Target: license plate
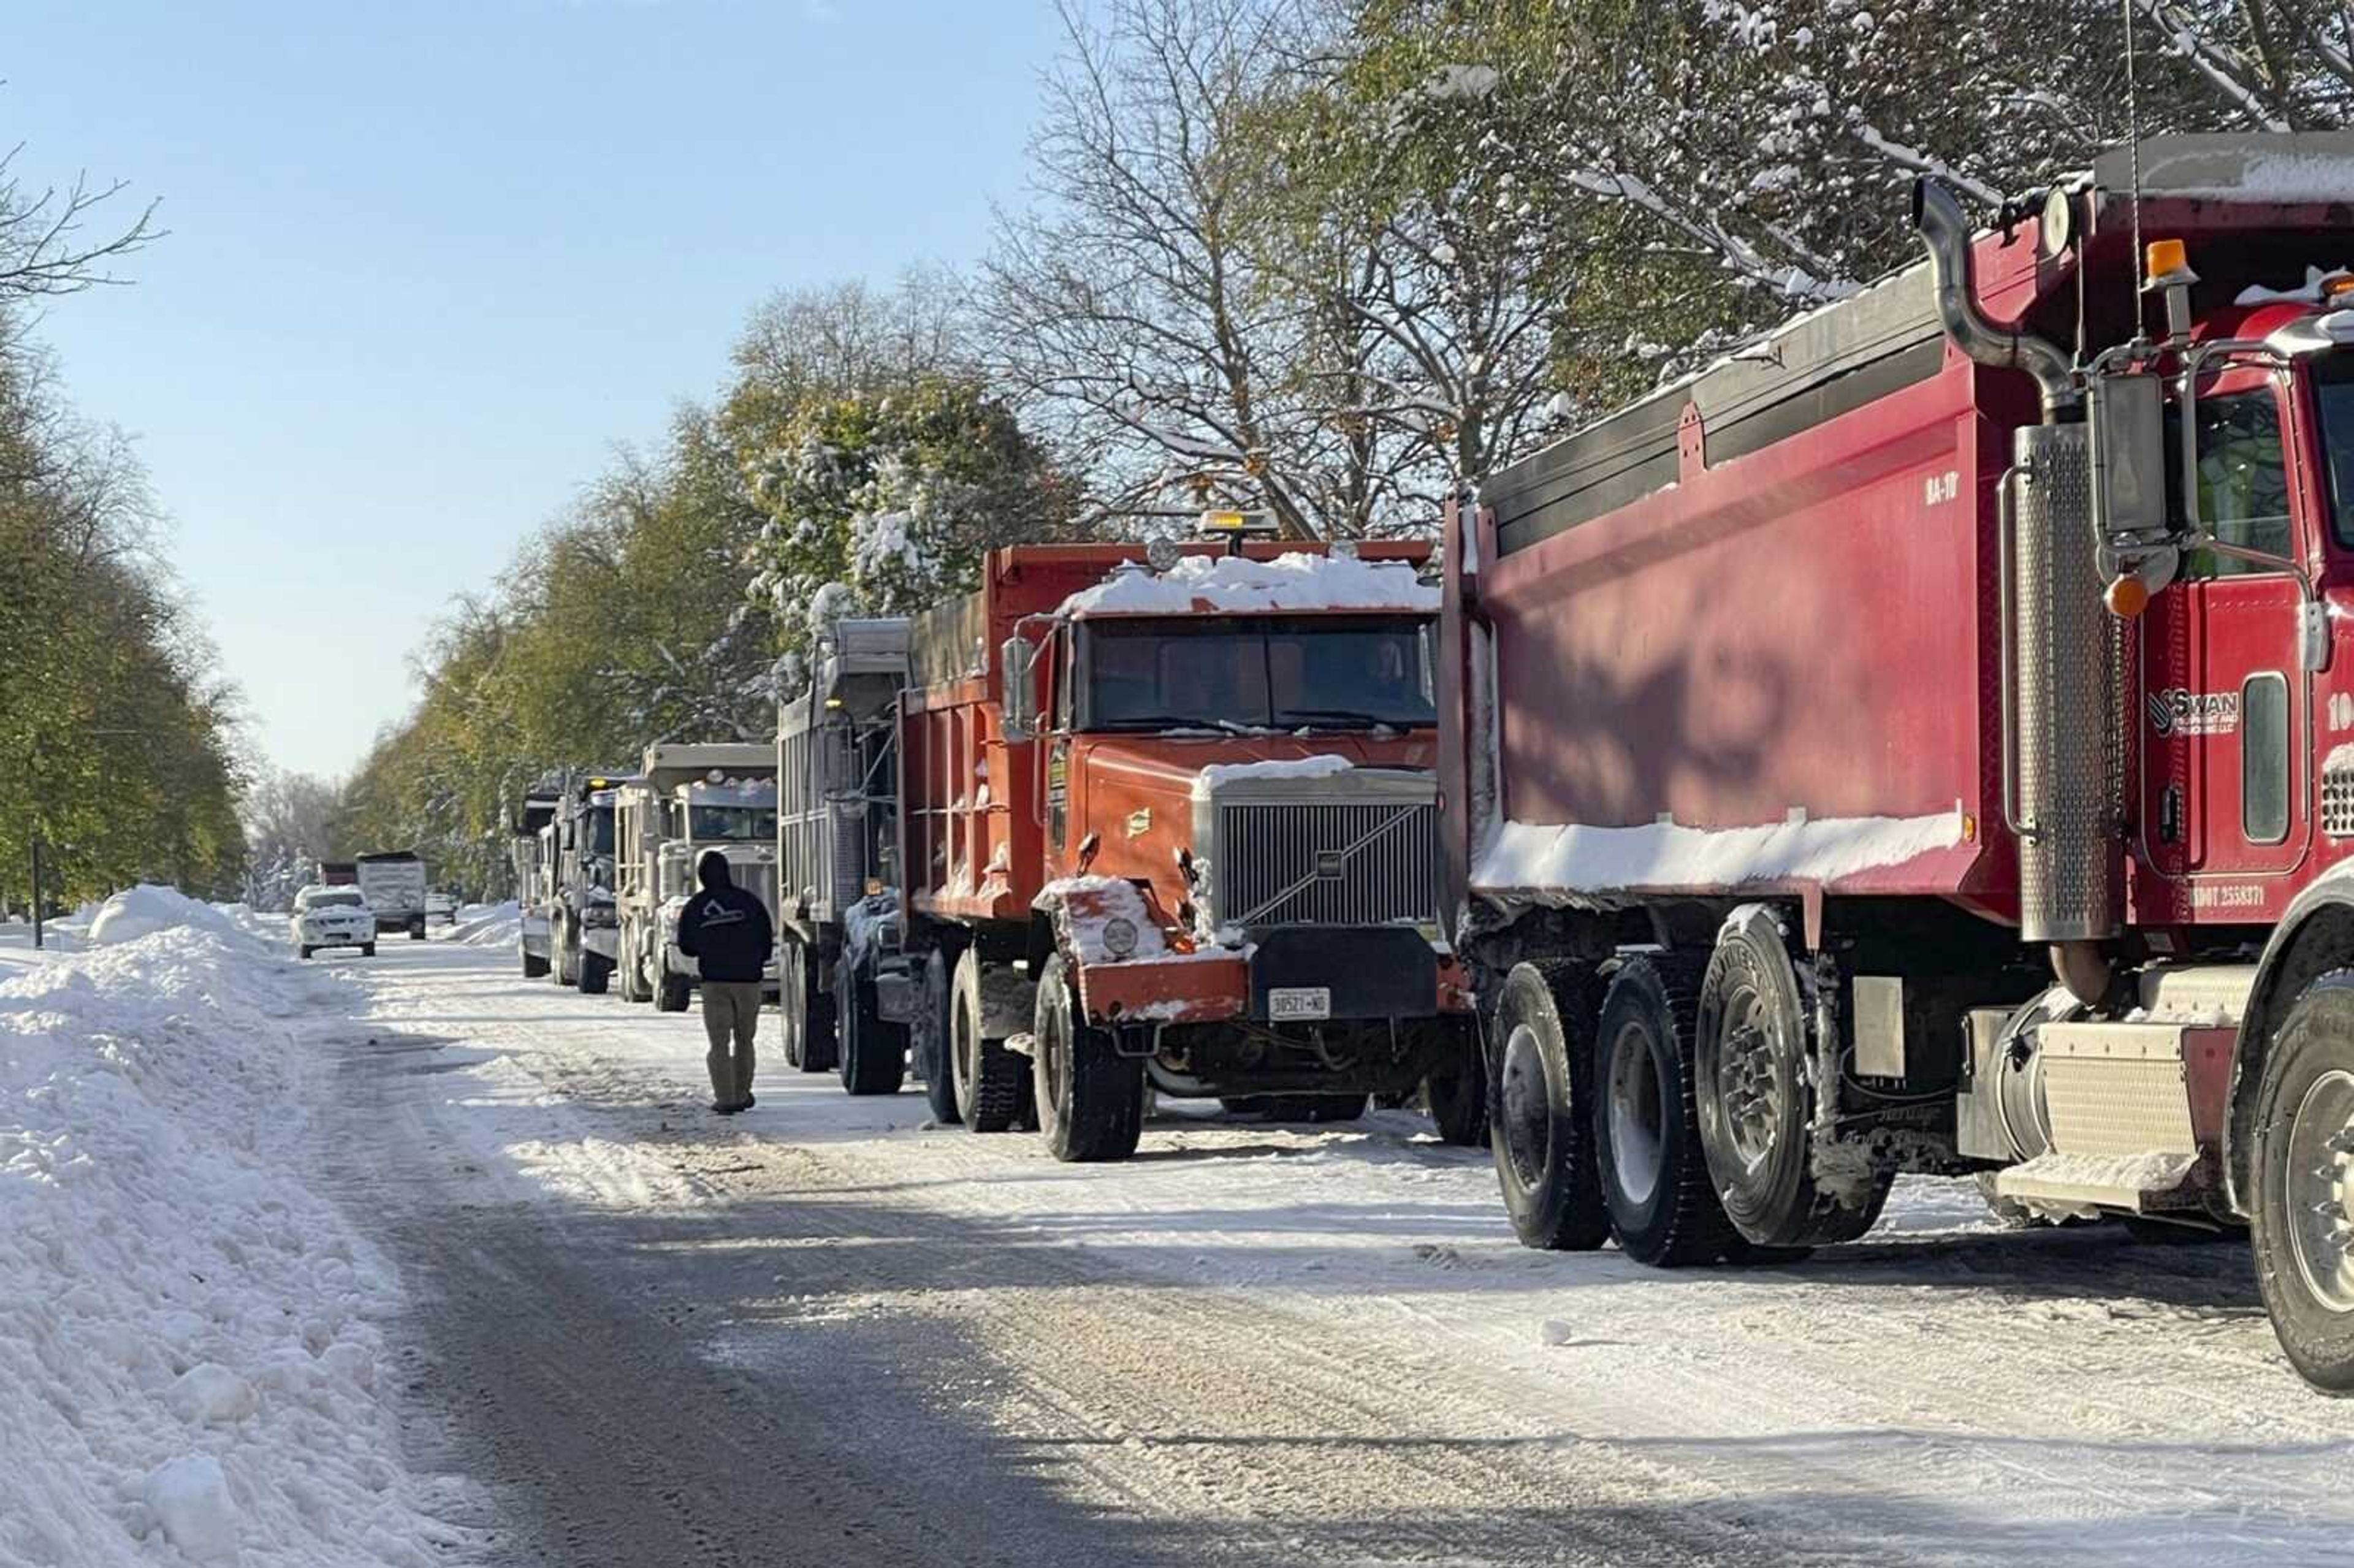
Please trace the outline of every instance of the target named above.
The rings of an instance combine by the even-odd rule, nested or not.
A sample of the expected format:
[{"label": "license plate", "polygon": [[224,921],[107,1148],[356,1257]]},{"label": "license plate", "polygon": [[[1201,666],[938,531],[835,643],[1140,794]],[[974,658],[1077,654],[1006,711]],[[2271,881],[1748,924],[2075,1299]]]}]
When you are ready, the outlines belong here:
[{"label": "license plate", "polygon": [[1325,1020],[1331,1016],[1331,991],[1329,987],[1288,987],[1270,989],[1267,994],[1268,1017],[1272,1022]]}]

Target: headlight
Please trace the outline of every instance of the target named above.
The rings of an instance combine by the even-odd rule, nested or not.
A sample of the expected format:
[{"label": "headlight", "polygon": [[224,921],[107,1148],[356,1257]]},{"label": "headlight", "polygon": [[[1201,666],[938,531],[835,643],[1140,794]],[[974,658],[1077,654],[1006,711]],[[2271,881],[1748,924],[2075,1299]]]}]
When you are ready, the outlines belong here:
[{"label": "headlight", "polygon": [[1139,938],[1138,927],[1127,917],[1114,916],[1106,921],[1101,929],[1101,939],[1106,950],[1116,959],[1126,959],[1135,951]]},{"label": "headlight", "polygon": [[617,910],[614,906],[608,904],[591,904],[583,913],[582,918],[584,926],[606,927],[616,926],[618,921]]}]

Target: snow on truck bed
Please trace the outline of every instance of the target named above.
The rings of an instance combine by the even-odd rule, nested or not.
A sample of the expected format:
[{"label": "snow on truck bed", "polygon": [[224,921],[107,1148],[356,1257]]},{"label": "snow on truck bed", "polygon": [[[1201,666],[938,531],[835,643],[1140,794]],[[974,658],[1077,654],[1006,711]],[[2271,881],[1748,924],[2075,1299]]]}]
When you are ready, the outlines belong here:
[{"label": "snow on truck bed", "polygon": [[296,1019],[343,994],[331,974],[300,969],[230,916],[162,889],[142,889],[99,912],[96,948],[33,963],[0,985],[0,1565],[171,1563],[412,1564],[440,1560],[457,1537],[427,1517],[403,1468],[376,1321],[394,1302],[394,1281],[332,1206],[308,1188],[300,1081],[307,1042]]},{"label": "snow on truck bed", "polygon": [[1405,610],[1436,614],[1439,608],[1439,589],[1418,580],[1415,567],[1401,561],[1373,561],[1301,552],[1262,561],[1235,556],[1188,556],[1158,574],[1134,565],[1116,570],[1103,582],[1068,597],[1061,609],[1067,615],[1161,615],[1335,610]]},{"label": "snow on truck bed", "polygon": [[1483,892],[1583,894],[1628,889],[1737,886],[1766,881],[1831,882],[1864,872],[1893,866],[1963,842],[1963,819],[1959,810],[1913,818],[1801,819],[1740,829],[1703,830],[1667,822],[1628,827],[1505,823],[1474,866],[1471,883]]}]

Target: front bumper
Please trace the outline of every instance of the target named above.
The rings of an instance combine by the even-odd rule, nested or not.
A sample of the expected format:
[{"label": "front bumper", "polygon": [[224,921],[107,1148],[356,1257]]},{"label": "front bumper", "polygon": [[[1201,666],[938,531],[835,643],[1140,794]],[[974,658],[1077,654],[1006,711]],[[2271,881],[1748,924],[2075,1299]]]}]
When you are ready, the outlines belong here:
[{"label": "front bumper", "polygon": [[349,926],[309,930],[298,929],[298,945],[316,949],[325,948],[357,948],[372,944],[377,935],[372,927]]},{"label": "front bumper", "polygon": [[618,927],[610,926],[583,926],[580,941],[583,950],[594,954],[610,961],[618,961],[620,950],[620,936]]},{"label": "front bumper", "polygon": [[1080,1001],[1090,1022],[1100,1025],[1210,1023],[1239,1020],[1275,1024],[1405,1020],[1468,1012],[1470,992],[1460,961],[1409,927],[1299,927],[1273,930],[1243,948],[1211,948],[1194,953],[1083,965],[1080,976]]}]

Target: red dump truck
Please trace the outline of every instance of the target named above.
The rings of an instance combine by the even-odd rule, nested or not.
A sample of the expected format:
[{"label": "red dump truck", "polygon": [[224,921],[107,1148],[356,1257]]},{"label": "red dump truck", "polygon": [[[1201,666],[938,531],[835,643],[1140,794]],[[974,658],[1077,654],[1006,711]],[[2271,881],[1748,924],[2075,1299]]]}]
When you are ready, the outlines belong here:
[{"label": "red dump truck", "polygon": [[1531,1245],[1621,1248],[1659,1266],[1785,1253],[1862,1234],[1900,1171],[1978,1172],[1999,1204],[2047,1218],[2121,1215],[2142,1226],[2248,1227],[2264,1300],[2291,1361],[2319,1388],[2354,1393],[2354,138],[2337,135],[2157,137],[2141,144],[2138,205],[2124,153],[1979,234],[1935,182],[1914,194],[1925,262],[1793,323],[1763,346],[1614,414],[1495,477],[1448,526],[1441,768],[1457,944],[1479,987],[1494,1092],[1492,1144],[1506,1206]]},{"label": "red dump truck", "polygon": [[[1149,1089],[1289,1120],[1352,1118],[1374,1096],[1407,1096],[1426,1083],[1443,1126],[1459,1141],[1485,1136],[1469,996],[1440,927],[1431,641],[1438,594],[1416,577],[1428,546],[1377,543],[1339,551],[1235,537],[1227,544],[1023,547],[992,554],[978,593],[913,621],[895,745],[897,896],[845,920],[839,958],[805,990],[809,1016],[785,1023],[814,1037],[831,1022],[846,1082],[896,1083],[895,1072],[859,1066],[861,1054],[914,1052],[938,1118],[988,1132],[1034,1121],[1060,1159],[1121,1159],[1135,1148]],[[788,863],[788,886],[815,881]]]}]

